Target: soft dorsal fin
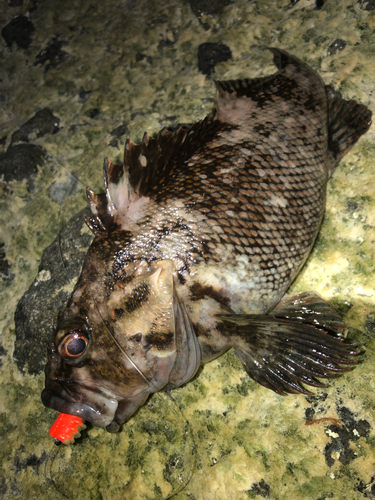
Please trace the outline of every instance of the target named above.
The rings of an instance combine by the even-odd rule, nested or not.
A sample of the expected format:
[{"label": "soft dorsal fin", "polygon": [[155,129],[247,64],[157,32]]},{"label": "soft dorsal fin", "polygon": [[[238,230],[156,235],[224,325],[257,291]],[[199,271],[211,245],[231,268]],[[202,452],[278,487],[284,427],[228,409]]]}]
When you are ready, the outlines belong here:
[{"label": "soft dorsal fin", "polygon": [[251,97],[254,91],[258,91],[262,86],[267,86],[278,78],[283,70],[289,66],[293,66],[295,68],[291,70],[299,73],[302,67],[311,74],[316,74],[313,70],[302,61],[296,57],[280,49],[273,47],[267,47],[267,49],[273,53],[273,62],[279,71],[273,74],[267,76],[250,79],[246,78],[244,79],[221,81],[214,81],[218,90],[219,98],[225,92],[234,94],[238,97],[246,96],[247,97]]},{"label": "soft dorsal fin", "polygon": [[252,90],[260,87],[264,84],[266,84],[271,81],[274,77],[274,75],[270,75],[270,76],[251,79],[244,79],[221,81],[215,81],[215,84],[218,91],[219,97],[226,92],[235,94],[237,97],[248,96]]},{"label": "soft dorsal fin", "polygon": [[[347,153],[358,140],[369,128],[371,124],[372,113],[365,105],[359,104],[353,100],[348,101],[335,96],[331,98],[328,97],[328,142],[329,158],[327,163],[329,176],[331,176],[340,159]],[[326,87],[326,91],[329,92],[329,88]]]},{"label": "soft dorsal fin", "polygon": [[[271,47],[267,49],[273,53],[273,61],[278,71],[268,76],[251,79],[246,79],[215,82],[218,90],[217,105],[217,118],[223,122],[236,126],[240,126],[258,113],[263,107],[273,103],[275,96],[287,100],[315,100],[319,106],[326,106],[324,93],[321,92],[323,82],[320,76],[308,65],[296,57],[278,48]],[[309,87],[306,86],[306,78],[309,82]]]},{"label": "soft dorsal fin", "polygon": [[237,97],[250,96],[254,90],[259,90],[259,88],[270,83],[277,78],[281,71],[289,65],[293,65],[297,68],[301,68],[304,67],[310,71],[313,71],[308,66],[296,57],[280,49],[273,47],[266,48],[273,53],[273,62],[279,71],[273,74],[264,77],[260,77],[252,79],[244,79],[221,81],[214,81],[218,90],[219,96],[226,92],[236,94]]}]

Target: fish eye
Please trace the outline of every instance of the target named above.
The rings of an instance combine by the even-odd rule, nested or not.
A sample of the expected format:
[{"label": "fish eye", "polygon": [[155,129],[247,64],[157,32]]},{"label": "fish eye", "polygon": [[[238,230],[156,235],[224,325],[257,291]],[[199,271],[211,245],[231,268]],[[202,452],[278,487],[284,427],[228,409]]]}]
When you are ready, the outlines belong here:
[{"label": "fish eye", "polygon": [[66,359],[74,359],[79,357],[86,351],[89,341],[88,337],[84,332],[80,331],[70,331],[66,336],[60,344],[58,349],[61,356]]}]

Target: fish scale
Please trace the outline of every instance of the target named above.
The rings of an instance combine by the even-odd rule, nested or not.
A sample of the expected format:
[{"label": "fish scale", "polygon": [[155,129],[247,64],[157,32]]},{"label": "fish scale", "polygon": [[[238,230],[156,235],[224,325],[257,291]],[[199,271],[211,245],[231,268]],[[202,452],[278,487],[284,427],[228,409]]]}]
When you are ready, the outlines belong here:
[{"label": "fish scale", "polygon": [[[296,175],[287,164],[276,172],[272,171],[264,176],[270,161],[278,164],[285,159],[284,149],[275,148],[274,153],[269,153],[265,159],[258,155],[251,157],[244,153],[250,144],[258,143],[256,149],[265,149],[265,135],[250,131],[250,141],[241,143],[226,150],[221,146],[220,151],[225,158],[216,159],[216,148],[211,147],[215,139],[194,156],[194,161],[190,161],[188,171],[181,168],[174,185],[170,184],[164,186],[159,195],[162,200],[166,192],[182,198],[186,193],[189,176],[195,180],[195,193],[194,204],[191,208],[191,215],[199,211],[207,217],[206,224],[214,230],[203,233],[209,242],[208,248],[212,251],[206,255],[206,262],[210,260],[224,264],[228,260],[235,264],[234,254],[253,256],[258,247],[261,251],[261,268],[270,269],[284,278],[284,284],[286,288],[303,263],[316,236],[323,215],[325,199],[322,189],[326,181],[319,168],[325,144],[321,145],[320,150],[316,148],[309,148],[310,142],[307,138],[303,144],[311,154],[305,161],[299,162],[304,168],[299,167]],[[257,298],[255,294],[267,295],[271,307],[285,293],[285,288],[281,287],[279,278],[275,291],[277,295],[273,301],[270,295],[270,283],[259,285],[254,291],[252,303],[257,310]],[[230,171],[230,184],[228,184],[229,172],[221,173],[226,156],[233,162],[233,156],[243,168]],[[236,216],[241,209],[243,219],[231,221],[232,227],[222,223],[222,215]],[[274,107],[279,104],[271,102],[269,112],[264,104],[262,113],[274,114]],[[289,162],[298,162],[297,154],[292,150],[287,157]],[[245,273],[250,275],[255,272],[250,261]],[[275,254],[281,254],[281,260],[278,266],[274,266]],[[209,179],[203,179],[197,186],[198,177],[195,172],[205,175]],[[299,200],[303,201],[303,211],[294,209]],[[272,229],[265,215],[276,224],[276,229]],[[245,230],[253,236],[250,241],[246,239]],[[245,179],[248,185],[247,189],[240,189]],[[272,274],[267,271],[268,281],[273,282]],[[249,205],[255,216],[251,217],[251,212],[245,211]],[[288,134],[294,136],[299,132],[294,129]],[[208,163],[202,163],[200,158],[212,160]],[[272,242],[266,239],[266,235],[272,236]],[[223,245],[217,245],[216,235]],[[287,202],[287,207],[276,206]],[[307,155],[303,149],[299,156]],[[298,117],[299,109],[293,110]],[[294,240],[294,251],[290,246]],[[291,200],[284,203],[282,199]],[[263,173],[259,177],[259,169]],[[261,275],[258,283],[262,283]]]},{"label": "fish scale", "polygon": [[279,72],[264,78],[217,82],[217,104],[211,114],[192,126],[171,132],[165,129],[154,139],[146,133],[140,145],[126,142],[123,165],[115,165],[106,158],[104,162],[105,193],[96,194],[86,189],[93,216],[85,221],[96,236],[88,251],[80,278],[66,306],[60,313],[55,338],[50,348],[46,372],[46,387],[42,394],[44,404],[65,413],[81,416],[114,432],[143,404],[151,393],[180,386],[195,376],[200,366],[233,347],[249,377],[279,394],[298,393],[310,394],[304,385],[325,387],[319,379],[337,377],[355,364],[356,347],[342,342],[345,326],[338,314],[313,291],[289,296],[285,293],[311,251],[324,214],[326,184],[336,165],[371,124],[371,112],[361,104],[331,96],[319,75],[303,62],[279,49],[271,49]]}]

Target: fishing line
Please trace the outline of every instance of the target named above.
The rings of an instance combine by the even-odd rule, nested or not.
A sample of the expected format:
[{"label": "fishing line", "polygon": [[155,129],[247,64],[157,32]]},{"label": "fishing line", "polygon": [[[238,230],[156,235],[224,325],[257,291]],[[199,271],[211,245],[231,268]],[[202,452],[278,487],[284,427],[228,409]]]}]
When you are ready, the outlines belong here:
[{"label": "fishing line", "polygon": [[[59,214],[59,231],[57,236],[58,240],[58,245],[60,260],[67,279],[70,280],[72,276],[69,276],[68,269],[69,265],[65,263],[63,256],[61,230],[67,225],[67,221],[63,219],[63,209],[69,198],[72,194],[74,189],[78,186],[85,192],[86,186],[79,178],[84,170],[96,160],[97,158],[109,145],[108,141],[101,139],[94,148],[97,152],[93,154],[91,153],[87,153],[82,155],[84,159],[83,163],[77,174],[71,172],[61,165],[62,169],[67,173],[70,179],[68,177],[68,185],[64,193],[63,201],[60,207]],[[86,206],[88,205],[86,196],[85,195]]]},{"label": "fishing line", "polygon": [[152,381],[148,380],[147,378],[137,366],[133,361],[126,353],[126,352],[119,343],[116,339],[111,327],[106,322],[101,314],[96,301],[94,300],[97,311],[102,320],[103,325],[104,325],[107,332],[120,351],[121,351],[124,356],[136,370],[148,385],[150,388],[150,386],[154,387],[156,393],[157,390]]}]

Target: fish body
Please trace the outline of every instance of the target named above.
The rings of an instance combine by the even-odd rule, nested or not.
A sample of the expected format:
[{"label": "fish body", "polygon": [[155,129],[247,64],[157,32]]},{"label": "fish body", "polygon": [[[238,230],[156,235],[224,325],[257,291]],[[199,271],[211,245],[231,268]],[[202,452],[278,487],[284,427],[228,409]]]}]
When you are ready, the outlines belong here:
[{"label": "fish body", "polygon": [[279,71],[273,75],[259,79],[217,82],[217,104],[211,114],[191,127],[170,132],[165,129],[154,139],[146,134],[141,144],[126,143],[123,166],[104,161],[105,193],[97,195],[88,189],[87,194],[93,215],[86,222],[96,236],[86,256],[81,275],[65,308],[60,314],[54,341],[49,348],[43,404],[59,411],[79,416],[115,432],[146,400],[150,393],[177,387],[193,378],[200,365],[215,358],[230,348],[234,348],[248,374],[256,381],[280,394],[307,392],[303,385],[324,386],[318,379],[337,376],[354,364],[355,347],[342,343],[340,338],[345,326],[337,313],[314,292],[285,296],[286,291],[308,257],[322,222],[327,181],[340,159],[370,126],[371,113],[362,105],[327,95],[327,89],[319,75],[303,62],[279,49],[271,49]]}]

